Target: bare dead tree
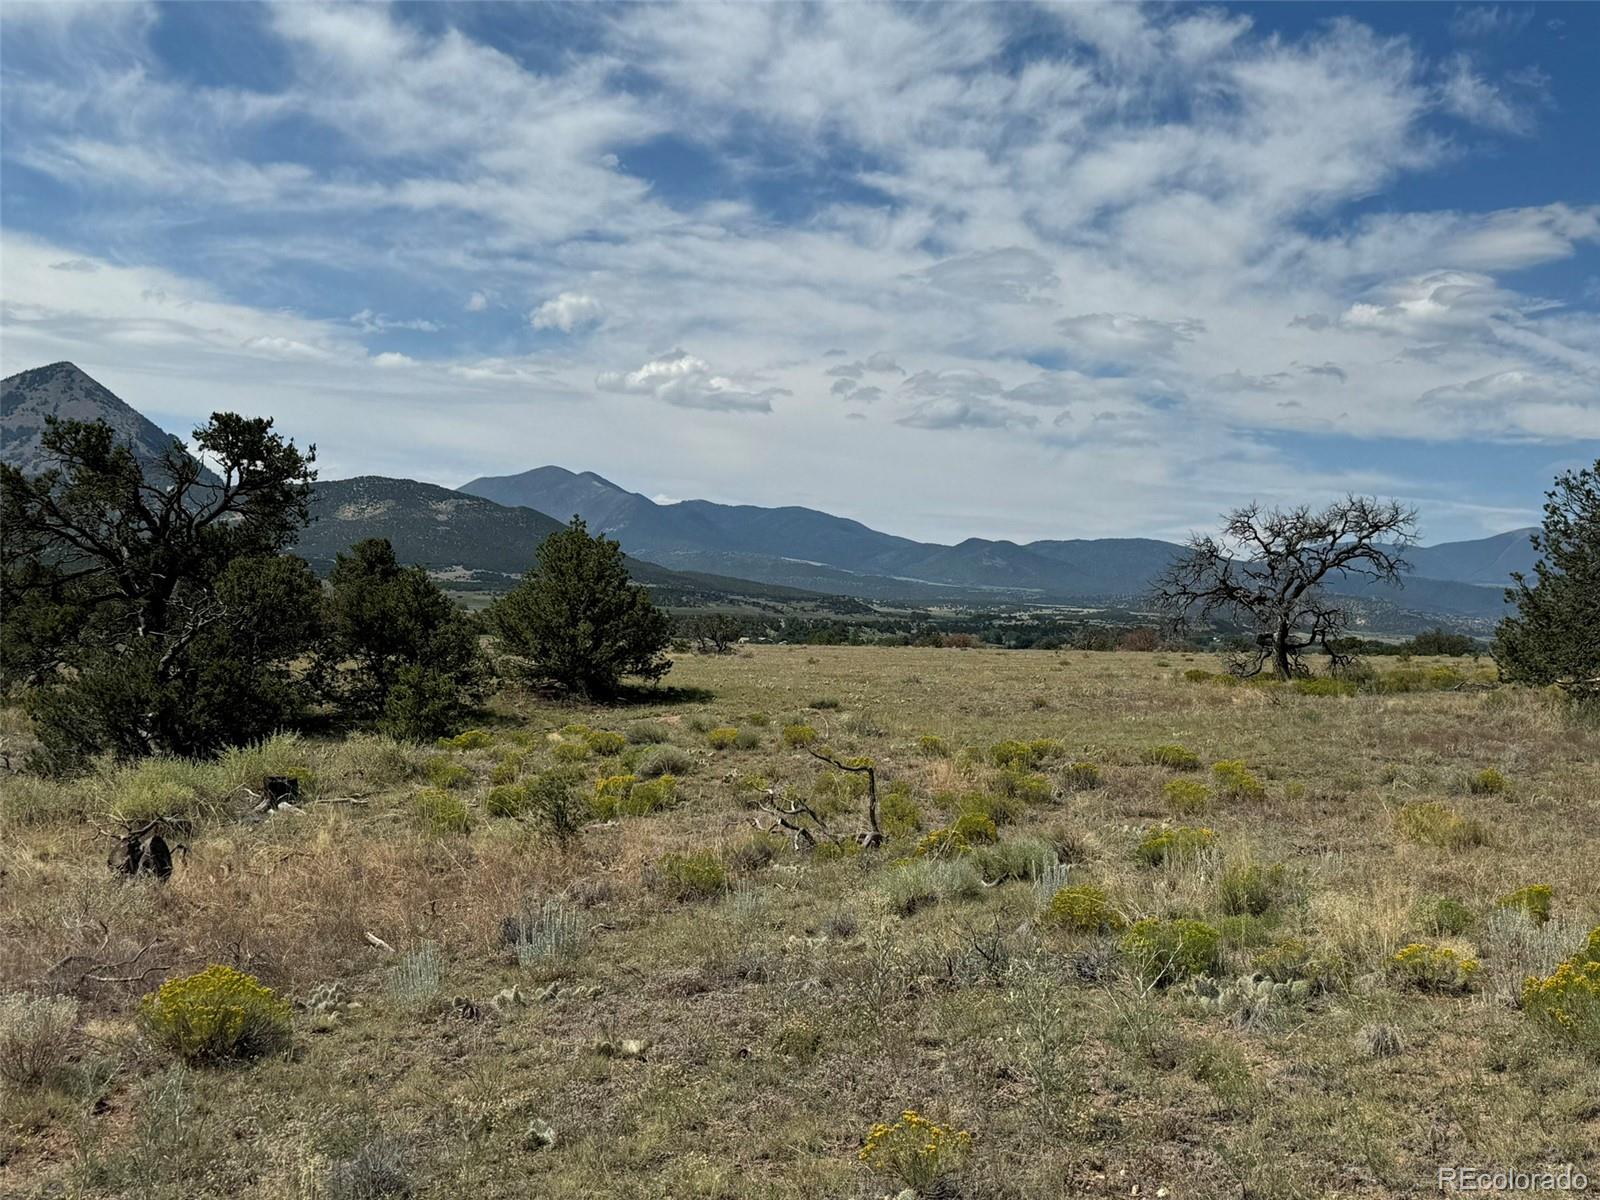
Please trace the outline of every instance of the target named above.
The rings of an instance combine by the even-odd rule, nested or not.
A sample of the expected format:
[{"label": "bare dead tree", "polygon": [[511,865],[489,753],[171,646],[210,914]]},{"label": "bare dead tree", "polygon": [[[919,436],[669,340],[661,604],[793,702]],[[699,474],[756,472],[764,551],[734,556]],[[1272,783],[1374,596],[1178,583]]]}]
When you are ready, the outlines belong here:
[{"label": "bare dead tree", "polygon": [[1333,667],[1349,664],[1335,644],[1348,625],[1346,605],[1323,592],[1323,585],[1349,576],[1398,584],[1409,565],[1401,555],[1416,539],[1416,511],[1397,502],[1351,495],[1324,508],[1265,509],[1256,502],[1232,512],[1220,536],[1192,535],[1185,554],[1174,561],[1156,582],[1153,599],[1175,630],[1221,616],[1254,630],[1254,648],[1232,667],[1237,675],[1253,676],[1270,666],[1280,680],[1308,673],[1302,655],[1315,648],[1328,655]]}]

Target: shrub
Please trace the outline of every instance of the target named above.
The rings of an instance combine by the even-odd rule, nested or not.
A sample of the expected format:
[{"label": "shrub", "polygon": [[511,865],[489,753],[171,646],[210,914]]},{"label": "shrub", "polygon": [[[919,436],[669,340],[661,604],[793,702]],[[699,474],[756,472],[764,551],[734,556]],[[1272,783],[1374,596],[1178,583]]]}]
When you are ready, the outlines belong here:
[{"label": "shrub", "polygon": [[1538,924],[1549,922],[1553,889],[1547,884],[1532,884],[1516,890],[1496,900],[1496,907],[1504,909],[1518,909],[1525,913]]},{"label": "shrub", "polygon": [[915,853],[920,857],[947,858],[970,854],[973,848],[970,842],[950,828],[941,828],[929,832],[919,842]]},{"label": "shrub", "polygon": [[440,835],[465,833],[471,830],[471,817],[464,799],[440,789],[426,789],[417,794],[413,801],[413,814],[425,829]]},{"label": "shrub", "polygon": [[553,759],[559,763],[572,764],[580,763],[588,760],[592,753],[586,742],[578,741],[560,741],[553,747],[551,752]]},{"label": "shrub", "polygon": [[640,763],[636,771],[639,778],[650,779],[665,775],[683,776],[691,772],[695,765],[694,759],[686,752],[673,746],[662,746],[648,754]]},{"label": "shrub", "polygon": [[1265,798],[1266,789],[1259,779],[1248,770],[1244,762],[1240,760],[1224,760],[1214,764],[1212,770],[1219,794],[1229,799],[1247,801],[1257,801]]},{"label": "shrub", "polygon": [[636,782],[629,790],[620,807],[621,814],[631,816],[643,816],[668,809],[677,802],[676,786],[677,780],[674,775],[664,774],[653,780]]},{"label": "shrub", "polygon": [[1445,848],[1460,849],[1485,845],[1489,840],[1486,828],[1475,819],[1464,818],[1444,804],[1434,801],[1407,804],[1398,811],[1395,820],[1396,826],[1401,835],[1412,841]]},{"label": "shrub", "polygon": [[1432,937],[1458,937],[1471,928],[1476,919],[1470,908],[1455,898],[1439,896],[1425,898],[1417,904],[1414,918],[1418,927]]},{"label": "shrub", "polygon": [[922,815],[919,807],[907,791],[897,785],[882,796],[879,803],[879,819],[882,830],[889,837],[908,837],[920,831],[923,827]]},{"label": "shrub", "polygon": [[1175,815],[1189,816],[1201,814],[1209,807],[1210,792],[1206,785],[1194,779],[1179,778],[1170,780],[1164,785],[1163,793],[1168,806]]},{"label": "shrub", "polygon": [[808,707],[814,710],[823,711],[839,710],[842,706],[840,701],[836,697],[822,697],[812,701]]},{"label": "shrub", "polygon": [[970,1133],[932,1122],[913,1109],[906,1109],[895,1123],[874,1125],[857,1157],[875,1173],[896,1178],[908,1188],[920,1194],[947,1176],[961,1170],[970,1160],[972,1141]]},{"label": "shrub", "polygon": [[1312,952],[1304,940],[1289,938],[1277,942],[1261,950],[1252,957],[1251,964],[1255,971],[1277,982],[1288,982],[1299,979],[1310,979],[1315,973]]},{"label": "shrub", "polygon": [[457,677],[451,672],[407,664],[398,669],[386,696],[377,724],[379,732],[402,741],[426,742],[439,736],[458,724],[464,714],[463,690]]},{"label": "shrub", "polygon": [[1498,770],[1492,767],[1476,772],[1468,778],[1466,786],[1469,793],[1475,795],[1497,795],[1505,793],[1509,785],[1506,777]]},{"label": "shrub", "polygon": [[474,750],[485,749],[493,745],[494,740],[491,734],[482,729],[473,728],[462,732],[452,737],[443,737],[438,740],[438,744],[443,747],[461,750]]},{"label": "shrub", "polygon": [[1181,674],[1185,681],[1192,683],[1202,683],[1210,681],[1213,677],[1213,673],[1201,668],[1188,668]]},{"label": "shrub", "polygon": [[1471,986],[1480,966],[1476,959],[1464,956],[1451,947],[1430,945],[1425,943],[1410,943],[1391,958],[1391,969],[1402,984],[1430,992],[1466,992]]},{"label": "shrub", "polygon": [[1179,826],[1151,831],[1139,844],[1135,855],[1142,861],[1151,866],[1194,859],[1210,849],[1216,842],[1216,834],[1211,828]]},{"label": "shrub", "polygon": [[629,773],[600,778],[596,783],[591,806],[596,816],[602,819],[609,819],[620,814],[624,803],[638,781],[637,776]]},{"label": "shrub", "polygon": [[471,770],[460,764],[453,762],[448,755],[436,755],[427,760],[424,766],[424,776],[430,784],[437,788],[449,789],[462,787],[471,781],[473,777]]},{"label": "shrub", "polygon": [[[1027,809],[1020,797],[1002,792],[998,794],[979,792],[969,792],[953,801],[958,814],[973,813],[986,817],[998,826],[1010,824],[1023,815]],[[949,797],[941,797],[947,803]]]},{"label": "shrub", "polygon": [[14,993],[0,996],[0,1077],[20,1086],[32,1087],[44,1082],[65,1064],[74,1034],[78,1013],[77,1001],[65,996],[36,996]]},{"label": "shrub", "polygon": [[671,741],[671,728],[662,723],[654,721],[642,721],[628,727],[625,736],[630,744],[645,745],[664,743]]},{"label": "shrub", "polygon": [[1223,872],[1218,881],[1218,900],[1222,911],[1230,915],[1262,915],[1272,907],[1282,893],[1284,882],[1284,870],[1281,865],[1265,866],[1258,863],[1247,863],[1233,866]]},{"label": "shrub", "polygon": [[813,726],[806,724],[791,724],[783,727],[781,738],[787,747],[801,747],[813,745],[818,739],[818,732]]},{"label": "shrub", "polygon": [[518,817],[522,812],[527,798],[525,788],[514,784],[503,784],[491,788],[485,799],[484,808],[486,814],[492,817],[505,818]]},{"label": "shrub", "polygon": [[1202,764],[1199,756],[1180,745],[1170,744],[1151,747],[1141,752],[1141,761],[1147,764],[1185,771],[1198,770]]},{"label": "shrub", "polygon": [[618,732],[603,731],[589,731],[582,739],[593,754],[601,756],[612,756],[621,753],[627,743],[626,737]]},{"label": "shrub", "polygon": [[986,813],[970,810],[960,814],[950,828],[950,832],[956,837],[970,844],[992,844],[998,840],[998,833],[995,820]]},{"label": "shrub", "polygon": [[1083,884],[1059,888],[1051,898],[1044,917],[1045,923],[1079,933],[1097,933],[1121,928],[1124,922],[1121,916],[1111,907],[1106,893],[1095,884]]},{"label": "shrub", "polygon": [[969,899],[983,893],[983,881],[971,864],[965,861],[940,861],[930,858],[909,859],[893,865],[880,876],[878,886],[891,910],[904,918],[921,909],[949,899]]},{"label": "shrub", "polygon": [[544,772],[522,786],[523,810],[541,831],[559,842],[567,842],[578,834],[583,822],[583,811],[575,795],[575,781],[561,769]]},{"label": "shrub", "polygon": [[728,873],[719,855],[711,851],[699,851],[688,854],[668,854],[658,862],[656,870],[661,890],[671,898],[682,901],[706,898],[722,894],[728,887]]},{"label": "shrub", "polygon": [[1068,765],[1062,772],[1062,784],[1068,791],[1083,791],[1098,788],[1102,782],[1101,772],[1095,763],[1084,761],[1077,761]]},{"label": "shrub", "polygon": [[1545,1030],[1594,1058],[1600,1059],[1600,925],[1589,933],[1586,944],[1564,961],[1547,977],[1529,976],[1523,985],[1522,1000],[1524,1011]]},{"label": "shrub", "polygon": [[998,781],[998,790],[1004,796],[1029,804],[1038,805],[1048,803],[1054,799],[1054,790],[1048,776],[1040,773],[1033,773],[1012,769],[1001,772]]},{"label": "shrub", "polygon": [[950,748],[946,739],[935,735],[922,735],[917,738],[917,748],[924,756],[942,758],[949,757]]},{"label": "shrub", "polygon": [[762,739],[758,730],[746,728],[739,730],[734,742],[735,748],[748,751],[759,748],[762,744]]},{"label": "shrub", "polygon": [[291,1005],[255,978],[226,965],[217,964],[187,977],[170,980],[145,997],[140,1008],[140,1020],[152,1040],[185,1063],[192,1064],[251,1058],[285,1048],[290,1038]]},{"label": "shrub", "polygon": [[733,726],[722,726],[711,729],[706,735],[709,745],[714,749],[721,750],[733,747],[737,741],[739,731]]},{"label": "shrub", "polygon": [[1219,963],[1219,935],[1216,929],[1200,921],[1189,919],[1166,920],[1148,918],[1135,923],[1125,934],[1121,944],[1123,951],[1132,959],[1139,974],[1153,985],[1164,986],[1195,975],[1214,973]]},{"label": "shrub", "polygon": [[1057,862],[1055,851],[1040,838],[1020,838],[987,846],[976,847],[971,862],[986,881],[992,883],[1008,880],[1037,878]]},{"label": "shrub", "polygon": [[493,767],[489,776],[492,785],[507,785],[516,783],[520,777],[524,759],[521,754],[513,754],[503,758]]}]

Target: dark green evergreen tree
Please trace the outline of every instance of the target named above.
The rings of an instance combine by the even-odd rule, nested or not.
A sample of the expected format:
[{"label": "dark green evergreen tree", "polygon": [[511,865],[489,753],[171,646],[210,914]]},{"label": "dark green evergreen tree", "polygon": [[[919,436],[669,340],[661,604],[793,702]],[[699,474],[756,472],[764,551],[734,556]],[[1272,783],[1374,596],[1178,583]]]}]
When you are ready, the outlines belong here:
[{"label": "dark green evergreen tree", "polygon": [[[389,540],[365,539],[338,556],[330,577],[328,612],[331,657],[343,666],[338,673],[337,693],[348,710],[358,715],[386,717],[385,724],[400,736],[426,739],[449,731],[481,689],[483,673],[475,629],[421,566],[400,566]],[[386,712],[391,702],[408,710],[405,718]],[[403,684],[406,695],[398,700],[395,692]],[[423,694],[429,698],[424,706],[417,702]]]},{"label": "dark green evergreen tree", "polygon": [[156,464],[142,464],[104,422],[50,421],[41,439],[55,465],[36,477],[0,466],[0,603],[6,614],[0,664],[6,685],[29,684],[28,700],[50,765],[63,767],[90,753],[207,755],[226,745],[253,740],[299,717],[312,696],[308,679],[296,666],[317,639],[320,597],[306,564],[282,555],[306,523],[314,448],[304,454],[271,430],[271,421],[218,412],[193,437],[210,470],[174,441]]},{"label": "dark green evergreen tree", "polygon": [[631,582],[619,544],[601,535],[590,536],[583,521],[575,516],[566,529],[550,535],[538,548],[536,563],[518,586],[490,609],[490,621],[507,656],[509,672],[534,685],[549,684],[593,699],[615,696],[625,676],[657,681],[671,666],[664,653],[670,638],[670,623],[644,590]]},{"label": "dark green evergreen tree", "polygon": [[1576,696],[1590,698],[1600,695],[1600,462],[1590,468],[1561,475],[1547,496],[1542,527],[1531,539],[1541,555],[1531,579],[1519,573],[1506,598],[1517,606],[1517,615],[1505,619],[1498,627],[1493,652],[1503,677],[1511,682],[1561,686]]}]

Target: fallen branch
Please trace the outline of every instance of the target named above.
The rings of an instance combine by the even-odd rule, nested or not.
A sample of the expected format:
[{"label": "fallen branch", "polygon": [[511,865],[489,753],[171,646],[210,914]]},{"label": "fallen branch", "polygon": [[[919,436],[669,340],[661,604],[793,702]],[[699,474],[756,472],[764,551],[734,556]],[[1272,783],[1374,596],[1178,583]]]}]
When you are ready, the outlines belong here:
[{"label": "fallen branch", "polygon": [[396,953],[395,948],[391,945],[370,931],[364,931],[364,938],[366,942],[374,947],[391,954]]},{"label": "fallen branch", "polygon": [[852,773],[865,774],[868,785],[868,814],[869,830],[858,836],[858,840],[865,849],[881,845],[884,839],[879,823],[875,765],[868,759],[852,762],[841,761],[829,752],[806,746],[806,751],[813,757],[838,769]]}]

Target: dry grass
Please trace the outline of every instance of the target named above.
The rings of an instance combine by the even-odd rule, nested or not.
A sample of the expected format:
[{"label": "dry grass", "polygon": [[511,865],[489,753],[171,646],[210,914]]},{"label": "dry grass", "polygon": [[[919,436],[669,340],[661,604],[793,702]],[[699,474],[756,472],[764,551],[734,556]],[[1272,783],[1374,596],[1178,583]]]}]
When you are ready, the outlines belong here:
[{"label": "dry grass", "polygon": [[[68,786],[10,777],[0,800],[0,992],[73,995],[81,1013],[68,1064],[41,1083],[0,1085],[0,1194],[163,1197],[412,1194],[419,1196],[880,1197],[887,1185],[856,1160],[869,1129],[910,1109],[974,1137],[971,1159],[947,1184],[966,1197],[1157,1194],[1185,1197],[1409,1196],[1431,1188],[1439,1164],[1543,1167],[1569,1161],[1600,1175],[1600,1071],[1539,1035],[1512,1006],[1517,973],[1558,959],[1599,918],[1600,736],[1536,693],[1428,691],[1341,697],[1184,681],[1200,656],[759,646],[734,656],[685,658],[669,679],[713,699],[608,710],[562,708],[519,694],[497,698],[490,747],[462,750],[284,739],[216,766],[109,771]],[[805,800],[840,835],[862,824],[861,782],[782,742],[783,728],[808,723],[840,754],[871,756],[884,786],[903,784],[929,830],[1010,786],[986,754],[1000,740],[1057,739],[1049,799],[1003,799],[1002,846],[1040,838],[1072,862],[1063,878],[1102,887],[1123,920],[1197,918],[1219,929],[1226,976],[1246,975],[1264,951],[1316,960],[1317,987],[1306,1000],[1241,1009],[1139,982],[1118,954],[1118,932],[1075,933],[1039,920],[1049,898],[1028,878],[985,886],[966,862],[903,865],[921,836],[911,830],[879,851],[796,852],[786,840],[753,839],[763,797]],[[338,983],[344,999],[298,1009],[291,1054],[231,1070],[173,1071],[138,1031],[137,1000],[160,982],[215,962],[238,966],[300,1002]],[[666,811],[589,825],[571,845],[482,809],[497,766],[525,779],[570,758],[580,801],[601,777],[632,771],[672,744],[679,803]],[[111,813],[130,795],[180,798],[197,820],[170,883],[116,882],[103,867]],[[1475,923],[1448,943],[1484,962],[1477,993],[1439,996],[1401,988],[1388,969],[1438,896],[1463,903]],[[1213,797],[1203,816],[1173,818],[1162,788],[1180,773],[1143,760],[1163,744],[1246,765],[1266,794]],[[437,754],[466,769],[471,833],[443,833],[420,824],[412,802]],[[555,899],[583,933],[575,952],[519,959],[501,922]],[[1482,824],[1487,840],[1440,846],[1402,837],[1396,814],[1431,801]],[[1150,868],[1134,852],[1150,830],[1177,822],[1214,828],[1215,849]],[[367,933],[403,953],[438,947],[438,999],[419,1009],[388,987],[398,960]],[[252,821],[246,789],[265,770],[304,773],[304,812]],[[711,854],[728,874],[726,891],[666,887],[663,859]],[[1550,925],[1528,929],[1493,908],[1497,897],[1537,882],[1555,893]],[[620,756],[582,758],[576,724],[633,735]],[[1275,882],[1245,913],[1223,874],[1256,868]],[[1064,786],[1070,763],[1097,765],[1097,787]],[[1493,767],[1506,788],[1474,792],[1467,782]],[[706,730],[750,731],[718,750]],[[27,737],[8,715],[8,746]]]}]

